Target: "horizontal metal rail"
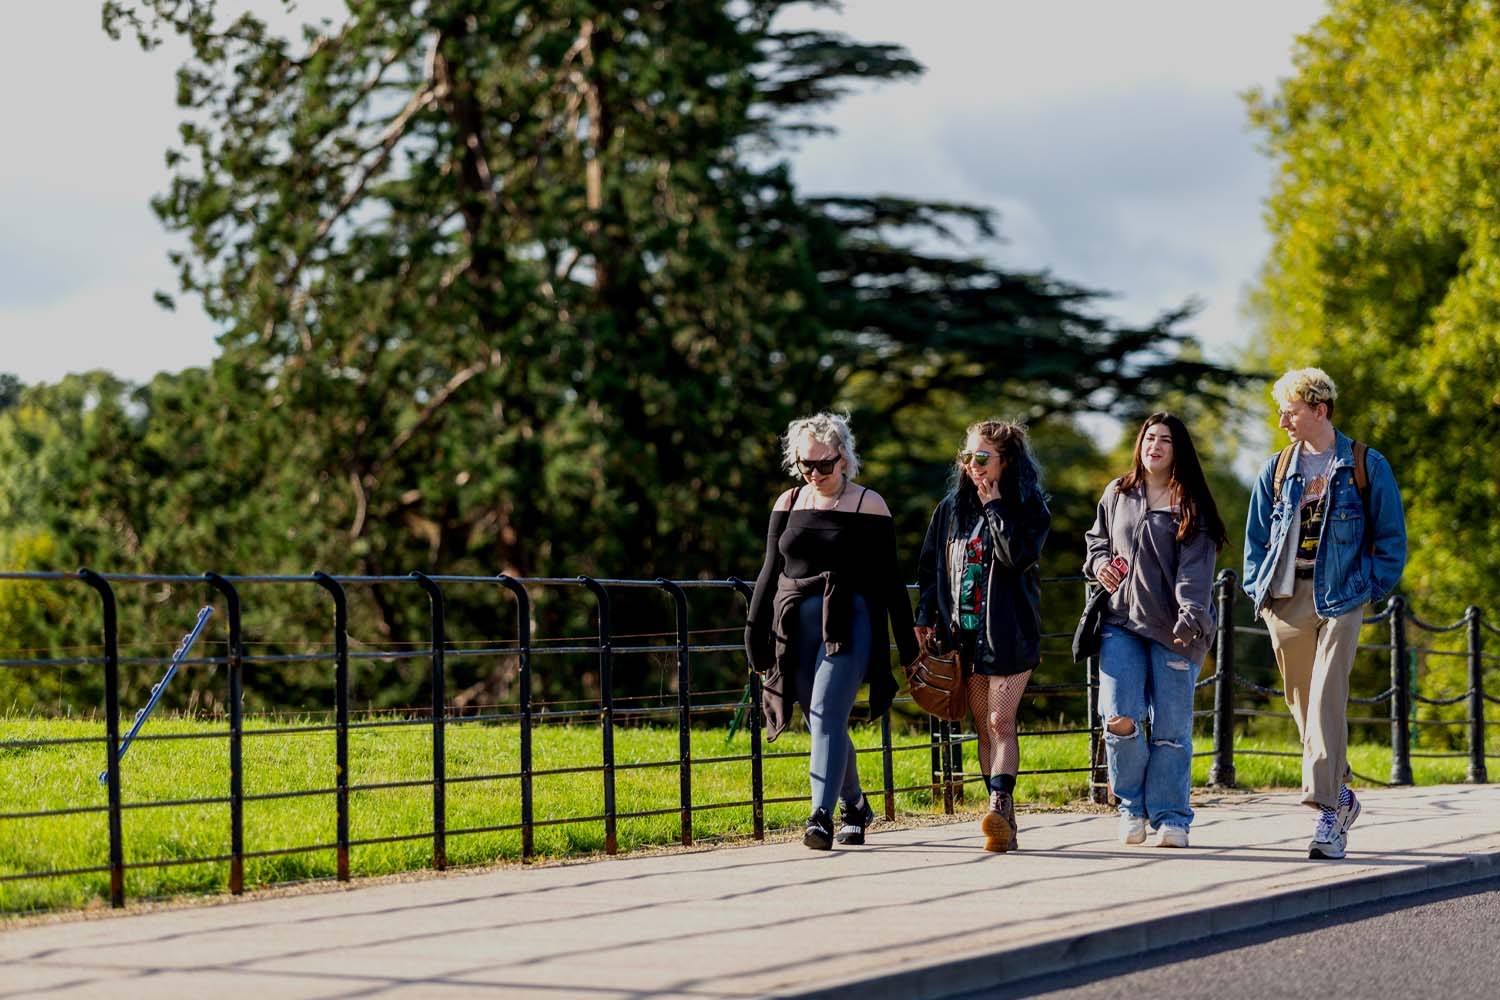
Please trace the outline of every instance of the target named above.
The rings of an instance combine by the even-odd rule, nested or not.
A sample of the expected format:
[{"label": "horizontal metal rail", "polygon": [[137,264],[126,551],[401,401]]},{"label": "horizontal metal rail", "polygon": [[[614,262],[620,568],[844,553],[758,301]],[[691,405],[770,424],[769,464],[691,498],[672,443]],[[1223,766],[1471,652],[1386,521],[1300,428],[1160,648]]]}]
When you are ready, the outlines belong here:
[{"label": "horizontal metal rail", "polygon": [[[407,575],[401,576],[76,574],[6,572],[0,578],[62,588],[86,583],[106,606],[102,643],[57,650],[67,656],[0,659],[8,671],[68,668],[105,681],[105,735],[3,739],[0,752],[47,752],[97,744],[114,760],[121,669],[176,664],[198,685],[229,682],[231,697],[218,732],[141,732],[135,740],[169,749],[177,741],[223,740],[230,750],[227,794],[124,802],[118,780],[110,780],[109,803],[0,812],[0,824],[105,814],[109,820],[108,865],[0,875],[0,882],[109,874],[112,904],[123,905],[125,870],[227,863],[231,891],[239,891],[245,860],[332,851],[338,856],[338,879],[348,879],[350,849],[380,844],[431,842],[434,867],[446,867],[448,840],[481,834],[520,834],[523,861],[534,857],[533,834],[545,827],[604,824],[603,849],[613,853],[618,822],[680,816],[682,843],[692,842],[695,814],[747,808],[753,816],[749,836],[763,837],[766,807],[806,802],[806,795],[768,795],[761,771],[776,760],[807,760],[806,750],[772,751],[759,738],[758,678],[748,675],[750,697],[732,701],[738,690],[710,685],[695,691],[692,657],[744,656],[740,642],[719,640],[739,624],[691,629],[687,595],[716,591],[748,601],[751,587],[738,579],[673,581],[553,577]],[[1483,636],[1500,633],[1475,607],[1453,624],[1436,625],[1415,614],[1397,597],[1363,621],[1390,629],[1389,641],[1360,644],[1360,654],[1391,657],[1391,685],[1372,696],[1351,696],[1350,705],[1389,705],[1390,717],[1350,716],[1351,724],[1391,724],[1392,783],[1408,783],[1411,759],[1470,759],[1470,780],[1486,781],[1483,703],[1500,701],[1485,689],[1483,667],[1500,656],[1484,649]],[[208,583],[230,607],[228,639],[204,637],[210,653],[198,657],[148,655],[163,644],[153,639],[132,642],[122,658],[112,591],[121,586]],[[1237,584],[1230,572],[1215,583],[1220,624],[1213,671],[1195,680],[1195,690],[1213,690],[1214,705],[1192,713],[1214,721],[1213,749],[1193,753],[1213,758],[1212,781],[1232,784],[1235,755],[1297,758],[1300,754],[1245,746],[1234,720],[1293,717],[1288,713],[1235,702],[1236,691],[1279,700],[1284,692],[1246,677],[1233,660],[1235,640],[1268,637],[1265,627],[1235,624]],[[884,779],[867,791],[893,815],[896,795],[917,794],[950,813],[965,786],[982,784],[985,776],[963,768],[964,747],[979,737],[957,725],[935,725],[921,743],[895,739],[888,714],[879,744],[857,748],[859,757],[881,759]],[[228,809],[231,836],[229,852],[196,858],[125,859],[120,817],[130,811],[194,808]],[[321,588],[334,611],[334,639],[245,640],[240,629],[240,590],[266,585]],[[298,789],[247,791],[243,741],[302,735],[332,738],[337,756],[335,784]],[[429,599],[428,641],[360,644],[348,633],[345,591],[378,586]],[[242,824],[246,805],[321,798],[336,803],[338,836],[328,843],[247,849]],[[1090,759],[1075,766],[1020,770],[1021,776],[1086,775],[1082,786],[1104,795],[1096,660],[1090,660],[1074,681],[1053,676],[1027,689],[1034,697],[1085,695],[1088,722],[1020,729],[1020,738],[1089,736]],[[434,751],[423,758],[430,775],[361,783],[351,780],[349,734],[390,729],[430,733]],[[347,702],[353,668],[374,663],[424,664],[431,680],[432,705],[398,710],[354,710]],[[314,667],[336,693],[334,708],[272,713],[245,711],[239,685],[287,667]],[[451,727],[512,726],[521,746],[520,763],[484,773],[452,775],[444,738]],[[429,828],[358,839],[349,835],[350,810],[372,808],[360,793],[429,792],[435,807]],[[515,632],[458,639],[448,633],[442,611],[445,588],[478,587],[516,608]],[[519,700],[460,708],[448,694],[445,664],[497,659],[516,669]],[[598,636],[532,637],[530,593],[558,589],[588,602]],[[554,664],[569,658],[597,661],[598,695],[583,701],[543,701],[532,697],[536,664]],[[579,776],[603,783],[602,809],[584,816],[536,815],[534,782]],[[596,727],[602,740],[587,762],[539,767],[531,737],[553,727]],[[612,592],[655,592],[676,615],[676,628],[616,629],[610,621]],[[613,741],[632,725],[674,721],[679,733],[678,754],[623,760]],[[515,817],[496,798],[494,821],[449,828],[445,789],[493,785]],[[1422,658],[1466,659],[1471,674],[1467,690],[1423,693],[1412,683],[1412,663]],[[750,752],[696,754],[706,720],[744,711],[752,738]],[[679,800],[617,801],[617,774],[674,770],[679,773]],[[691,788],[696,771],[728,764],[750,766],[749,794],[706,803]],[[643,659],[671,678],[670,689],[654,695],[617,691],[612,671]],[[931,754],[930,781],[898,785],[891,766],[896,755]],[[1433,634],[1467,633],[1467,649],[1439,649],[1410,644],[1409,627]],[[1446,709],[1468,703],[1467,717],[1417,718],[1413,708]],[[1432,726],[1441,742],[1436,749],[1413,748],[1411,734]],[[1044,631],[1044,665],[1052,662],[1054,643],[1069,638],[1069,632]],[[1468,727],[1468,750],[1449,749],[1447,733]],[[249,719],[290,716],[287,725],[246,725]],[[1083,582],[1073,576],[1046,578],[1047,587]],[[895,708],[922,717],[907,697]],[[1271,678],[1275,667],[1264,666],[1254,676]]]}]

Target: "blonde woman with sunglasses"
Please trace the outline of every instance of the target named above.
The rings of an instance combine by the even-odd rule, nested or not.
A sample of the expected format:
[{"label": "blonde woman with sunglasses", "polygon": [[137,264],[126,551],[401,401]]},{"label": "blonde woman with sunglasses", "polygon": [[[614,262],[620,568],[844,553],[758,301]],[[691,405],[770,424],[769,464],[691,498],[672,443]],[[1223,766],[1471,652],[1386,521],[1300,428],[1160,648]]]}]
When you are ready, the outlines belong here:
[{"label": "blonde woman with sunglasses", "polygon": [[[889,658],[888,619],[904,664],[917,656],[909,600],[899,568],[891,512],[878,493],[854,482],[861,466],[846,416],[821,413],[791,422],[783,439],[783,469],[803,483],[782,493],[771,510],[765,558],[751,599],[745,637],[750,663],[761,674],[767,739],[774,740],[787,726],[793,704],[799,705],[812,733],[809,772],[812,810],[804,831],[804,845],[813,849],[862,844],[874,813],[862,789],[848,723],[861,684],[868,683],[870,716],[883,716],[898,689]],[[831,811],[841,801],[841,825],[835,835]]]},{"label": "blonde woman with sunglasses", "polygon": [[914,632],[919,643],[935,645],[940,651],[958,649],[967,679],[970,709],[978,736],[980,764],[990,793],[989,808],[981,823],[986,851],[1005,852],[1018,846],[1014,799],[1019,762],[1016,716],[1020,700],[1040,656],[1040,554],[1050,528],[1050,515],[1024,425],[991,419],[970,426],[950,478],[950,489],[932,516],[918,565],[919,596]]}]

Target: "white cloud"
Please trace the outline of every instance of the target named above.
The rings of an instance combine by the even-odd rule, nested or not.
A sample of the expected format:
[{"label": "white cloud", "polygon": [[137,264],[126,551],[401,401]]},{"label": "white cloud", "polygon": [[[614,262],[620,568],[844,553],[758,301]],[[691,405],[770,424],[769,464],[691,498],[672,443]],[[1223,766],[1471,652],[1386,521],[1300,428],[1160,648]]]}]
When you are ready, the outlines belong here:
[{"label": "white cloud", "polygon": [[1005,266],[1027,270],[1048,269],[1061,278],[1117,294],[1100,306],[1127,321],[1143,321],[1192,297],[1206,306],[1191,326],[1215,358],[1229,359],[1250,336],[1238,306],[1268,247],[1259,214],[1271,173],[1246,130],[1241,93],[1253,87],[1270,87],[1290,70],[1291,44],[1323,11],[1315,0],[1248,5],[1165,2],[982,3],[977,0],[928,0],[913,17],[913,5],[895,0],[848,0],[842,17],[823,12],[796,22],[836,28],[865,41],[900,41],[928,68],[921,81],[868,87],[831,109],[827,119],[838,135],[807,141],[794,159],[797,181],[809,190],[896,193],[969,201],[998,209],[1003,242],[979,248]]}]

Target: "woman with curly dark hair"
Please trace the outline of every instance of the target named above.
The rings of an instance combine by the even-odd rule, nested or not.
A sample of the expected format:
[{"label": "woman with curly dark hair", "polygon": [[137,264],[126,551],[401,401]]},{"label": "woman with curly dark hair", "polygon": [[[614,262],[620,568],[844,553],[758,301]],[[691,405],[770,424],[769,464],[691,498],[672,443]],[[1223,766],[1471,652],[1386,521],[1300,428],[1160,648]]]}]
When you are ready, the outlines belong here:
[{"label": "woman with curly dark hair", "polygon": [[915,633],[919,642],[960,653],[979,745],[979,756],[990,794],[989,810],[981,822],[986,850],[1004,852],[1016,847],[1017,827],[1013,800],[1019,763],[1016,715],[1021,697],[1040,656],[1040,553],[1050,527],[1050,515],[1024,425],[992,419],[970,425],[955,463],[949,491],[934,510],[919,561]]}]

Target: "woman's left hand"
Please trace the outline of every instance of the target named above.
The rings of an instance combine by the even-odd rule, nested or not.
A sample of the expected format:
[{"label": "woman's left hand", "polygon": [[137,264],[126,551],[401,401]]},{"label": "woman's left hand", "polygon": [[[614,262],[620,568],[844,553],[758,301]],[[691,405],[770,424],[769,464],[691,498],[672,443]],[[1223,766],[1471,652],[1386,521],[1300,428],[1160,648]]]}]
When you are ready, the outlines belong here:
[{"label": "woman's left hand", "polygon": [[981,503],[986,504],[999,497],[998,483],[982,478],[974,482]]}]

